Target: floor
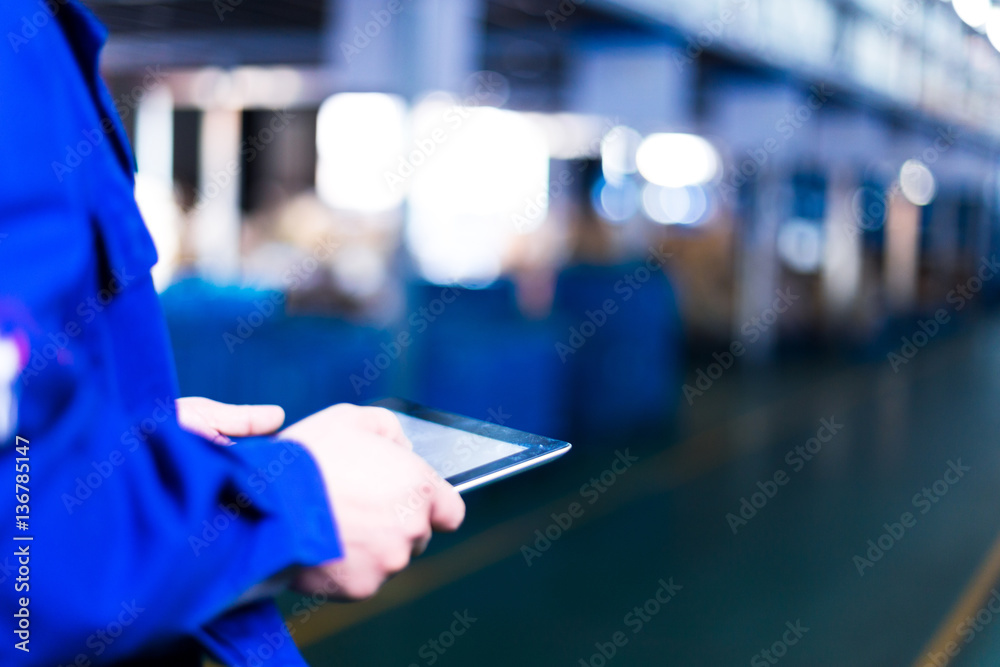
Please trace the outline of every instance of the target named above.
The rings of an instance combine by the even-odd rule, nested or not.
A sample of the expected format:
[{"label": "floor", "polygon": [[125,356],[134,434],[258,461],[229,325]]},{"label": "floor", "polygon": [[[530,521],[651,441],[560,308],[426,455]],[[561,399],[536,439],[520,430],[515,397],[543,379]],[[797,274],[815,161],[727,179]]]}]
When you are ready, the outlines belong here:
[{"label": "floor", "polygon": [[[741,665],[964,666],[1000,664],[1000,624],[980,611],[1000,581],[1000,460],[1000,319],[985,319],[934,339],[896,372],[883,357],[867,362],[802,362],[766,372],[731,370],[681,412],[680,424],[671,432],[644,441],[586,443],[561,462],[469,495],[467,523],[458,535],[436,537],[429,552],[370,601],[351,606],[285,598],[290,624],[311,665],[646,665],[709,666]],[[975,627],[962,620],[981,612]]]}]

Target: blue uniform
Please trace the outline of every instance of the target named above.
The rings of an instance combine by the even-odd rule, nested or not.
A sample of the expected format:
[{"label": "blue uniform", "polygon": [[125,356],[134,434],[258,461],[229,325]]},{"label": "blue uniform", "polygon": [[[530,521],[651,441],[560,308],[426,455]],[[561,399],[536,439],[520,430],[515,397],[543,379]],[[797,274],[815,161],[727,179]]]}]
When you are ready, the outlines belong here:
[{"label": "blue uniform", "polygon": [[0,659],[1,665],[90,665],[132,660],[139,664],[191,665],[202,648],[231,665],[304,665],[270,599],[238,604],[250,588],[296,568],[340,557],[340,546],[321,479],[312,458],[298,445],[267,438],[245,438],[232,447],[219,446],[179,429],[172,404],[178,393],[165,324],[149,273],[157,255],[133,198],[133,159],[113,101],[98,76],[97,58],[107,32],[76,0],[3,0],[0,11],[0,339],[17,350],[19,374],[7,384],[0,410],[17,418],[2,436],[0,479]]}]

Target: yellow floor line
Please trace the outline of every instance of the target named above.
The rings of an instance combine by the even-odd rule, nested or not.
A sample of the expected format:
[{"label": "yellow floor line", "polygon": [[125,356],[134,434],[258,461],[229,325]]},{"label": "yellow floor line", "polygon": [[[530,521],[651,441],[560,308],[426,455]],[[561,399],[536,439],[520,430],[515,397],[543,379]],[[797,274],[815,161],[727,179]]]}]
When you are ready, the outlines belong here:
[{"label": "yellow floor line", "polygon": [[[958,601],[941,624],[932,638],[922,650],[919,656],[913,663],[913,667],[924,667],[929,664],[938,667],[944,667],[951,662],[952,656],[948,654],[949,643],[954,643],[953,652],[964,647],[965,643],[959,632],[959,627],[967,617],[974,616],[987,600],[992,590],[1000,579],[1000,535],[998,535],[984,559],[964,590]],[[936,662],[932,660],[930,656],[935,656]]]},{"label": "yellow floor line", "polygon": [[[313,613],[307,623],[298,623],[294,617],[287,619],[298,645],[306,647],[388,610],[418,599],[428,593],[496,563],[516,553],[537,528],[542,528],[550,522],[551,512],[564,512],[569,503],[581,501],[578,493],[572,493],[530,512],[493,527],[446,551],[415,563],[374,597],[361,603],[325,605]],[[785,401],[760,407],[688,438],[679,444],[635,465],[629,484],[614,486],[574,524],[574,528],[610,513],[642,496],[674,488],[730,461],[763,446],[735,450],[727,446],[726,433],[731,429],[757,423],[768,413],[803,414]],[[832,394],[842,399],[846,396],[851,405],[861,401],[864,395],[859,385],[854,391],[833,390],[843,381],[860,385],[865,382],[865,375],[853,369],[841,373],[811,397],[799,396],[795,403],[808,402],[818,395]]]},{"label": "yellow floor line", "polygon": [[[753,447],[733,449],[726,435],[733,429],[752,428],[772,411],[785,415],[814,415],[801,407],[819,403],[839,416],[869,397],[872,383],[871,367],[857,366],[842,371],[823,382],[818,391],[804,392],[787,401],[776,401],[749,411],[689,437],[681,443],[637,464],[629,485],[612,487],[606,495],[575,523],[575,527],[605,515],[641,496],[674,488],[697,478],[726,463],[756,451],[778,436],[773,436]],[[304,649],[345,629],[420,598],[433,591],[498,562],[517,552],[537,528],[547,525],[552,511],[563,511],[569,503],[580,499],[575,493],[487,530],[454,547],[412,565],[371,600],[348,604],[326,604],[313,613],[308,622],[296,624],[295,618],[288,619],[298,645]],[[963,352],[964,346],[953,340],[942,346],[944,354],[931,365],[922,367],[922,375],[953,365],[949,355]]]},{"label": "yellow floor line", "polygon": [[[526,542],[536,528],[547,525],[551,511],[564,511],[569,502],[579,501],[579,495],[574,493],[489,529],[437,555],[418,561],[382,589],[376,597],[360,603],[324,605],[312,613],[308,622],[302,623],[293,617],[285,619],[301,649],[311,646],[345,629],[412,601],[511,556]],[[729,461],[753,452],[761,446],[735,450],[727,446],[726,431],[742,424],[751,425],[772,410],[794,414],[801,414],[785,402],[777,402],[757,408],[692,436],[681,443],[647,460],[638,463],[640,482],[610,489],[604,498],[574,523],[574,528],[605,515],[642,495],[675,487],[694,479]],[[975,611],[988,594],[992,584],[1000,578],[1000,536],[987,559],[948,619],[957,618],[954,623],[945,622],[925,650],[948,643],[938,641],[971,610]],[[812,395],[832,394],[838,398],[849,397],[848,403],[837,406],[841,413],[863,400],[871,379],[863,366],[843,371],[823,383],[823,390]],[[844,381],[853,386],[850,391],[843,391],[837,386]],[[799,404],[810,402],[809,397],[800,396],[792,402]],[[203,667],[222,667],[207,659]],[[962,348],[950,340],[951,352]],[[970,595],[974,589],[983,598]],[[918,660],[913,667],[924,667]]]}]

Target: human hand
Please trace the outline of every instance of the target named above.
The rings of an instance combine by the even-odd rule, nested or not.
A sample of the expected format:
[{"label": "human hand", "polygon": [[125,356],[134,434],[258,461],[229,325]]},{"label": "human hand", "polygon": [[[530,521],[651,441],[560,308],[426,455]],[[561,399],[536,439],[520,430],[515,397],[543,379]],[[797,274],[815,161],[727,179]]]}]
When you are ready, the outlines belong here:
[{"label": "human hand", "polygon": [[175,401],[178,422],[182,428],[219,444],[229,445],[234,443],[226,436],[245,436],[264,435],[272,433],[282,426],[285,417],[283,409],[276,405],[239,405],[222,403],[203,397],[183,397]]},{"label": "human hand", "polygon": [[396,417],[387,409],[338,404],[308,417],[283,430],[278,437],[297,442],[308,450],[315,460],[326,484],[327,496],[335,517],[343,551],[341,559],[305,569],[297,577],[294,586],[305,593],[322,592],[346,599],[364,599],[374,594],[389,577],[405,568],[412,557],[422,553],[430,539],[432,530],[455,531],[464,520],[465,506],[459,494],[422,459],[414,453]]}]

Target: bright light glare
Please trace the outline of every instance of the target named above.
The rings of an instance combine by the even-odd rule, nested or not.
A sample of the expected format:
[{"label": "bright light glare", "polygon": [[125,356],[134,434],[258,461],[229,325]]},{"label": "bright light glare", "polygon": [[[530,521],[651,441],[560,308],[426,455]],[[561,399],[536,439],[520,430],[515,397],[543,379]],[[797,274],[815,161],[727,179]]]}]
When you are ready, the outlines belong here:
[{"label": "bright light glare", "polygon": [[408,245],[425,277],[435,283],[467,283],[486,284],[499,276],[503,260],[514,236],[535,228],[547,218],[549,201],[549,149],[543,132],[522,114],[493,108],[443,107],[433,100],[427,110],[418,109],[416,114],[425,124],[434,116],[439,122],[431,124],[437,132],[418,129],[415,136],[435,136],[433,154],[411,175],[410,212],[406,233]]},{"label": "bright light glare", "polygon": [[936,193],[936,184],[933,175],[927,166],[915,159],[905,161],[900,171],[900,189],[907,200],[918,206],[925,206],[932,201]]},{"label": "bright light glare", "polygon": [[651,184],[647,184],[642,193],[643,210],[653,220],[661,224],[694,224],[700,221],[707,211],[708,205],[707,196],[703,188],[695,186],[683,188],[666,188]]},{"label": "bright light glare", "polygon": [[396,96],[373,93],[346,93],[331,96],[320,107],[316,125],[318,158],[316,181],[317,191],[321,199],[333,208],[372,213],[391,210],[400,205],[405,195],[405,188],[395,186],[386,176],[396,169],[404,148],[404,124],[406,113],[404,102]]},{"label": "bright light glare", "polygon": [[981,28],[987,21],[991,12],[991,4],[990,0],[953,0],[953,5],[956,12],[961,19],[969,26],[975,28]]},{"label": "bright light glare", "polygon": [[638,211],[639,191],[633,179],[626,179],[617,185],[607,182],[602,178],[595,184],[592,194],[592,204],[599,215],[610,222],[621,223],[631,219]]},{"label": "bright light glare", "polygon": [[986,25],[986,34],[994,48],[1000,51],[1000,7],[993,7],[990,11]]},{"label": "bright light glare", "polygon": [[598,156],[597,151],[602,132],[606,126],[606,121],[599,117],[572,113],[528,113],[523,114],[537,125],[544,134],[548,143],[551,157],[559,160],[591,159]]},{"label": "bright light glare", "polygon": [[135,134],[135,147],[138,169],[135,181],[135,196],[143,217],[157,250],[158,260],[151,273],[157,290],[161,290],[168,286],[174,274],[180,243],[180,212],[173,197],[173,100],[168,88],[162,86],[144,98],[137,111]]},{"label": "bright light glare", "polygon": [[180,212],[173,195],[173,190],[168,182],[140,172],[135,177],[135,197],[144,221],[157,250],[158,260],[151,272],[157,290],[162,290],[169,286],[177,266],[177,258],[180,248]]},{"label": "bright light glare", "polygon": [[787,266],[798,273],[809,274],[817,272],[822,265],[823,255],[823,241],[822,230],[819,224],[811,221],[794,219],[787,222],[779,228],[777,240],[777,251],[779,256]]},{"label": "bright light glare", "polygon": [[610,183],[617,184],[622,182],[625,176],[635,173],[637,169],[636,162],[636,153],[642,141],[642,136],[634,129],[624,126],[615,126],[602,139],[601,148],[602,167],[605,179]]},{"label": "bright light glare", "polygon": [[688,134],[664,134],[649,135],[638,148],[636,155],[636,164],[639,171],[647,181],[663,187],[676,188],[704,184],[716,178],[720,170],[720,159],[714,147],[703,138]]}]

